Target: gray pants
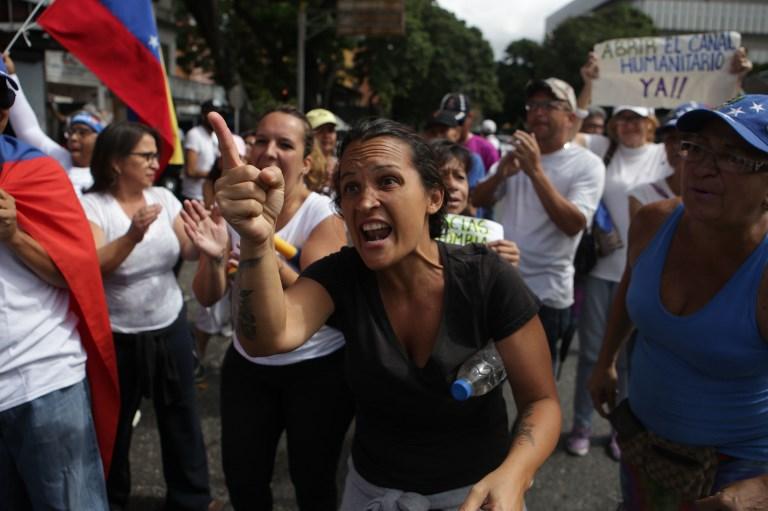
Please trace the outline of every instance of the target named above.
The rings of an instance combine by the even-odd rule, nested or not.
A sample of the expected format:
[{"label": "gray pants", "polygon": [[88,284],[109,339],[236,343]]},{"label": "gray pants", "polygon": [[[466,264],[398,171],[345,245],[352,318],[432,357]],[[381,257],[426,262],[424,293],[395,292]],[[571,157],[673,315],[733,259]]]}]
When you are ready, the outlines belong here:
[{"label": "gray pants", "polygon": [[364,479],[356,470],[351,455],[348,462],[348,468],[340,511],[427,511],[431,509],[437,509],[445,511],[457,511],[466,498],[472,486],[467,486],[430,495],[425,495],[393,489],[375,486]]}]

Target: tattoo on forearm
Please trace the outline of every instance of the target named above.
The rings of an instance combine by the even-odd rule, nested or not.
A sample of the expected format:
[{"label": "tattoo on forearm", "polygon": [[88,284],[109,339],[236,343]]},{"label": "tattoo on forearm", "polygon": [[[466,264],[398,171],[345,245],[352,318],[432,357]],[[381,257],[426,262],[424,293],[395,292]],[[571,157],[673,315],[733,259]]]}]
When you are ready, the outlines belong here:
[{"label": "tattoo on forearm", "polygon": [[519,413],[514,426],[513,442],[517,443],[520,442],[528,442],[532,445],[535,445],[533,434],[533,426],[529,420],[533,414],[533,406],[528,406]]},{"label": "tattoo on forearm", "polygon": [[254,257],[256,258],[252,258],[240,260],[238,269],[241,270],[254,267],[260,262],[262,258],[260,257]]},{"label": "tattoo on forearm", "polygon": [[239,293],[238,322],[240,330],[245,338],[252,339],[256,336],[256,323],[254,314],[251,311],[251,295],[255,292],[252,290],[247,290],[241,289]]}]

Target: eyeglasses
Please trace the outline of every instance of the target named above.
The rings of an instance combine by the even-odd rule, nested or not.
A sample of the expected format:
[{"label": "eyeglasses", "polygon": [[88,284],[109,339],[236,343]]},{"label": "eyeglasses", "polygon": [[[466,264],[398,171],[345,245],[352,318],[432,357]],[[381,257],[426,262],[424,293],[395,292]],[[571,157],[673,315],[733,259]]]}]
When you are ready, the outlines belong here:
[{"label": "eyeglasses", "polygon": [[525,103],[525,111],[529,112],[533,111],[537,109],[542,109],[548,112],[558,110],[567,111],[571,110],[564,101],[560,100],[549,100],[545,101],[529,101]]},{"label": "eyeglasses", "polygon": [[86,127],[81,127],[71,127],[66,130],[64,134],[66,138],[73,138],[76,134],[79,138],[83,138],[87,136],[92,134],[96,135],[96,132]]},{"label": "eyeglasses", "polygon": [[687,162],[698,164],[704,163],[710,157],[715,167],[720,171],[731,174],[748,174],[761,172],[762,167],[768,167],[768,160],[754,160],[736,155],[725,153],[717,153],[700,144],[688,140],[680,142],[680,156]]},{"label": "eyeglasses", "polygon": [[155,152],[132,152],[128,155],[133,155],[141,157],[145,160],[147,164],[151,164],[154,161],[159,161],[159,154]]}]

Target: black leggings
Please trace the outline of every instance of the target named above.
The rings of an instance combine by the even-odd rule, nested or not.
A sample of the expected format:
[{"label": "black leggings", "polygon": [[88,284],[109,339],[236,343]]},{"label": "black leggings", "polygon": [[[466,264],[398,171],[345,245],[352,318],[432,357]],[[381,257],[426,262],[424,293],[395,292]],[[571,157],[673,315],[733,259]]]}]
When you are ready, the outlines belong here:
[{"label": "black leggings", "polygon": [[181,313],[172,325],[158,331],[135,334],[114,334],[121,395],[121,410],[111,467],[107,483],[108,496],[111,504],[125,507],[131,489],[129,458],[133,417],[143,397],[149,395],[153,398],[161,445],[163,468],[167,490],[165,510],[206,510],[211,500],[206,453],[200,422],[196,409],[190,330],[186,318],[186,308],[182,308]]},{"label": "black leggings", "polygon": [[290,475],[296,491],[296,499],[300,510],[336,511],[337,505],[336,476],[341,447],[353,414],[353,402],[343,376],[344,348],[326,356],[283,366],[270,366],[251,363],[230,346],[223,361],[221,381],[221,411],[223,467],[231,503],[236,510],[268,511],[272,509],[271,483],[276,450],[282,432],[286,430]]}]

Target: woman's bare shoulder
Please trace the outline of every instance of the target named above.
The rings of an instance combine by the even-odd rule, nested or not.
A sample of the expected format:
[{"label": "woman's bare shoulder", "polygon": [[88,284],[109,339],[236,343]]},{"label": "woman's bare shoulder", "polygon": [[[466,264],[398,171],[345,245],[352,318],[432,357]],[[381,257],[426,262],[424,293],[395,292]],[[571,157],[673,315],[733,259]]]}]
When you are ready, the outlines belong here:
[{"label": "woman's bare shoulder", "polygon": [[628,261],[631,266],[639,255],[647,246],[667,219],[677,208],[681,203],[680,198],[672,198],[648,204],[639,209],[637,213],[633,218],[630,227],[628,237]]}]

